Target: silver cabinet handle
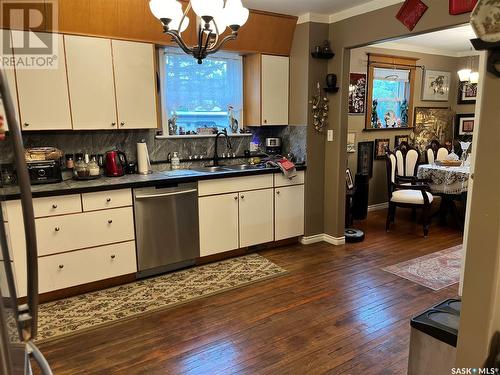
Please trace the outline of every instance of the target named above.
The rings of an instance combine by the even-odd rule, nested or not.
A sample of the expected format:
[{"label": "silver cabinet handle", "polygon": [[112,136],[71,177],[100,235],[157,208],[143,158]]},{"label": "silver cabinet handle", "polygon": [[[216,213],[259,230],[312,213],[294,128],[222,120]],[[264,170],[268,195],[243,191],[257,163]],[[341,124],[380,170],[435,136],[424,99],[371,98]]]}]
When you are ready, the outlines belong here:
[{"label": "silver cabinet handle", "polygon": [[120,121],[120,126],[122,126],[122,128],[125,124],[126,123],[122,121],[121,123]]},{"label": "silver cabinet handle", "polygon": [[53,209],[57,209],[58,205],[57,204],[53,204],[52,207]]},{"label": "silver cabinet handle", "polygon": [[112,224],[113,222],[113,220],[109,219],[108,222],[108,224]]},{"label": "silver cabinet handle", "polygon": [[238,200],[238,196],[234,196],[234,200]]},{"label": "silver cabinet handle", "polygon": [[108,203],[112,202],[111,201],[111,198],[107,198],[106,201]]},{"label": "silver cabinet handle", "polygon": [[24,123],[23,124],[24,127],[29,127],[30,125],[30,124],[26,122]]},{"label": "silver cabinet handle", "polygon": [[60,227],[55,227],[54,231],[55,229],[55,232],[59,232],[60,231]]},{"label": "silver cabinet handle", "polygon": [[244,199],[246,197],[243,195],[241,195],[241,199]]},{"label": "silver cabinet handle", "polygon": [[190,190],[186,190],[168,193],[160,194],[140,195],[138,195],[134,198],[139,199],[154,198],[163,197],[172,196],[197,192],[197,189],[188,189]]},{"label": "silver cabinet handle", "polygon": [[111,259],[115,259],[116,255],[112,254],[114,255],[111,255]]},{"label": "silver cabinet handle", "polygon": [[280,191],[276,191],[276,194],[279,195],[280,193]]},{"label": "silver cabinet handle", "polygon": [[116,125],[116,122],[112,122],[111,125],[113,127],[117,126]]},{"label": "silver cabinet handle", "polygon": [[63,263],[62,265],[61,263],[58,267],[60,268],[58,269],[63,269],[64,267]]}]

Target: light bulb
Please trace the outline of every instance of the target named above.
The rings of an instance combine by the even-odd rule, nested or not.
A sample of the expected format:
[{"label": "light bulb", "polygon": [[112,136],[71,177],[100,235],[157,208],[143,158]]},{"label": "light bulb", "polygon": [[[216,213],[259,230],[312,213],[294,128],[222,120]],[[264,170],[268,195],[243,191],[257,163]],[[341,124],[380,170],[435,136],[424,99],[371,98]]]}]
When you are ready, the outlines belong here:
[{"label": "light bulb", "polygon": [[191,4],[194,12],[200,17],[208,16],[213,17],[219,12],[221,11],[224,5],[223,0],[191,0]]},{"label": "light bulb", "polygon": [[172,19],[172,16],[175,12],[177,1],[173,0],[150,0],[149,5],[150,10],[153,15],[160,20],[163,18]]},{"label": "light bulb", "polygon": [[224,9],[226,20],[229,26],[235,25],[240,27],[244,25],[248,19],[249,15],[249,10],[243,7],[241,0],[228,0]]},{"label": "light bulb", "polygon": [[475,84],[477,84],[479,80],[479,72],[471,72],[470,75],[469,79],[470,83]]},{"label": "light bulb", "polygon": [[462,82],[466,82],[470,80],[471,70],[472,69],[463,69],[458,71],[459,80]]}]

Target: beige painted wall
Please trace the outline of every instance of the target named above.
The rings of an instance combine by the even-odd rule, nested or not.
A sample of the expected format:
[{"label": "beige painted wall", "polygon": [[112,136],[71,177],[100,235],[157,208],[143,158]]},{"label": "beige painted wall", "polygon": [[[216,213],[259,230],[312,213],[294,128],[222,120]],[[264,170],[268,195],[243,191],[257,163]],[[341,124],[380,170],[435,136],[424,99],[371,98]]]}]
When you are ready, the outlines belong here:
[{"label": "beige painted wall", "polygon": [[[468,66],[469,60],[465,58],[461,58],[395,50],[373,47],[362,47],[351,50],[350,61],[350,73],[367,73],[367,53],[377,53],[397,56],[418,58],[417,65],[422,65],[431,70],[439,70],[451,72],[450,96],[448,102],[425,101],[421,100],[421,91],[423,75],[422,69],[416,69],[416,79],[414,87],[414,107],[448,107],[458,113],[474,113],[474,105],[457,105],[458,87],[458,77],[456,73],[460,66]],[[409,135],[412,131],[400,129],[377,131],[364,131],[365,125],[365,115],[348,115],[348,133],[356,133],[356,142],[369,141],[380,139],[389,138],[391,150],[395,147],[394,140],[395,135]],[[385,160],[374,160],[373,171],[373,176],[370,181],[369,205],[379,204],[387,201],[387,184]],[[354,174],[357,169],[357,153],[349,153],[348,158],[348,166]],[[474,57],[476,70],[478,61]]]},{"label": "beige painted wall", "polygon": [[326,61],[313,59],[310,54],[316,44],[320,44],[326,39],[328,39],[329,25],[318,23],[306,23],[297,25],[294,37],[290,58],[290,125],[308,125],[307,132],[307,161],[308,167],[305,184],[305,235],[310,236],[323,233],[324,208],[323,204],[324,188],[324,159],[325,135],[316,132],[311,125],[312,121],[309,100],[312,96],[318,82],[324,83],[328,66]]}]

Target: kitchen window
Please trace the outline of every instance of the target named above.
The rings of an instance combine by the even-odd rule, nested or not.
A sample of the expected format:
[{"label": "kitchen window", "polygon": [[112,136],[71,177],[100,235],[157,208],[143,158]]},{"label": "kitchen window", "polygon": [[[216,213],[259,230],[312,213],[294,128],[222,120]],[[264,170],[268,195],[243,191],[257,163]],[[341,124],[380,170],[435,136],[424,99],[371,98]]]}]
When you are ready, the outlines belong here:
[{"label": "kitchen window", "polygon": [[405,60],[393,57],[380,56],[378,58],[369,55],[368,84],[368,109],[366,115],[366,130],[401,128],[408,128],[413,126],[413,89],[415,74],[415,60]]},{"label": "kitchen window", "polygon": [[230,133],[237,133],[241,126],[243,94],[243,81],[242,60],[241,56],[231,53],[219,53],[207,57],[201,65],[191,56],[175,48],[165,48],[160,53],[161,71],[162,105],[164,134],[169,136],[202,135],[209,135],[225,129]]}]

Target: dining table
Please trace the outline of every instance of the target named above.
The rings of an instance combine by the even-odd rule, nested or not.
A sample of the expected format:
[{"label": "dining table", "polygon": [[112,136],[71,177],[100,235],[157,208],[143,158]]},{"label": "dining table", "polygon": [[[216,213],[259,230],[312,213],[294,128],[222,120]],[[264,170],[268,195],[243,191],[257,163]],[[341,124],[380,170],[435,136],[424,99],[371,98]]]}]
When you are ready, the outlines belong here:
[{"label": "dining table", "polygon": [[442,225],[446,223],[446,219],[449,213],[454,217],[457,224],[463,230],[465,219],[465,209],[460,212],[457,207],[456,203],[460,201],[464,208],[467,200],[467,194],[470,176],[470,165],[454,166],[448,166],[433,164],[423,164],[418,166],[417,174],[417,178],[428,181],[427,184],[430,188],[432,194],[441,197],[440,207],[437,213],[440,217]]}]

